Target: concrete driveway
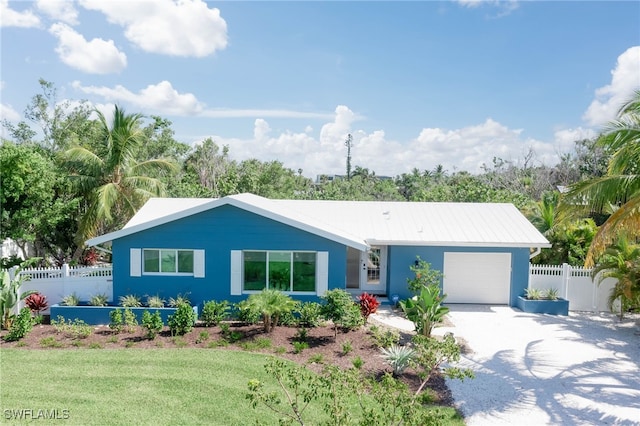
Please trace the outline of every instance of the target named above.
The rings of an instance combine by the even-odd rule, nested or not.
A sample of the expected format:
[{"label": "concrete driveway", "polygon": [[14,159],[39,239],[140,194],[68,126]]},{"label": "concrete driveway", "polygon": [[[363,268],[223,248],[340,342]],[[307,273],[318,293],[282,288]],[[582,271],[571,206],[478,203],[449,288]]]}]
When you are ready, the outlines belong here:
[{"label": "concrete driveway", "polygon": [[474,369],[477,378],[462,382],[453,380],[448,383],[458,407],[464,414],[468,425],[640,425],[640,338],[635,320],[638,316],[620,322],[610,314],[571,313],[568,317],[524,313],[516,309],[503,306],[451,305],[450,320],[453,326],[435,328],[434,335],[452,332],[466,341],[472,352],[464,355],[460,365]]}]

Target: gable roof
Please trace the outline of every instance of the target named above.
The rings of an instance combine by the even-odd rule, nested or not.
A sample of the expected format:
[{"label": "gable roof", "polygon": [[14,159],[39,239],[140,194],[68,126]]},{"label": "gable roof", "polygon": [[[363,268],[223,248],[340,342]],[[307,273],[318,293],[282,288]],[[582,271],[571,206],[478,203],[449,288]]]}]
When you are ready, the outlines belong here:
[{"label": "gable roof", "polygon": [[239,194],[217,199],[191,199],[151,198],[121,230],[88,240],[87,245],[97,245],[224,205],[231,205],[363,251],[371,245],[394,245],[484,247],[550,247],[549,242],[520,212],[512,203],[441,203],[419,202],[347,201],[301,200],[273,200],[251,194]]}]

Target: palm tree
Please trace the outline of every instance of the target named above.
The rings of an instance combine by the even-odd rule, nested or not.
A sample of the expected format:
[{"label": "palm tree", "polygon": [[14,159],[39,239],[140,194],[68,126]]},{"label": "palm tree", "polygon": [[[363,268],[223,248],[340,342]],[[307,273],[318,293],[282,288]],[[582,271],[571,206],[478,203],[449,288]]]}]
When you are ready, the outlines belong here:
[{"label": "palm tree", "polygon": [[546,235],[555,228],[558,223],[558,219],[557,208],[559,200],[559,193],[555,191],[544,193],[541,200],[536,203],[532,210],[530,220],[535,227],[541,232]]},{"label": "palm tree", "polygon": [[99,140],[89,142],[88,147],[77,145],[64,152],[63,157],[69,176],[77,191],[86,198],[79,223],[77,236],[79,248],[83,248],[85,240],[94,236],[99,232],[107,232],[124,224],[142,205],[151,196],[163,196],[165,192],[164,184],[156,177],[174,169],[173,162],[161,159],[154,159],[138,162],[136,157],[144,140],[144,133],[140,125],[143,116],[139,114],[126,114],[124,110],[116,105],[112,121],[108,123],[102,112],[96,111],[101,129],[101,136]]},{"label": "palm tree", "polygon": [[640,90],[637,90],[632,98],[619,110],[617,119],[609,124],[597,143],[601,146],[610,148],[613,154],[609,162],[606,175],[572,185],[564,198],[564,210],[579,214],[595,214],[605,212],[613,207],[614,211],[599,229],[590,246],[586,261],[586,266],[593,266],[594,262],[615,239],[621,232],[627,232],[629,238],[636,239],[640,237]]},{"label": "palm tree", "polygon": [[592,278],[596,281],[599,286],[605,278],[614,278],[618,281],[611,290],[608,300],[609,307],[612,311],[615,300],[620,299],[620,319],[622,319],[625,310],[638,304],[640,297],[640,246],[636,244],[632,244],[625,234],[621,234],[613,245],[609,246],[599,258],[597,263],[592,272]]}]

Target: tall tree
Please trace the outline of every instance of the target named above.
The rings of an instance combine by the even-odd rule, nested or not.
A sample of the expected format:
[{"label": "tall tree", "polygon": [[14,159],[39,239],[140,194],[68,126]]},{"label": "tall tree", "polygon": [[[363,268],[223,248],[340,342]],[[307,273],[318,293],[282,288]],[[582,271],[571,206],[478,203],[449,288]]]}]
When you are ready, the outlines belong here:
[{"label": "tall tree", "polygon": [[564,198],[564,211],[582,214],[601,214],[613,206],[617,208],[599,229],[592,242],[586,260],[586,266],[592,266],[599,255],[624,231],[632,239],[640,238],[640,90],[637,90],[632,98],[618,111],[618,118],[610,123],[597,143],[612,152],[606,175],[591,179],[572,185]]},{"label": "tall tree", "polygon": [[171,161],[160,159],[148,159],[140,162],[138,158],[144,135],[140,125],[143,117],[139,114],[126,114],[122,108],[115,106],[112,122],[108,123],[104,115],[96,110],[101,128],[101,137],[88,147],[77,145],[64,152],[63,157],[71,180],[77,191],[85,197],[85,203],[79,224],[77,237],[80,247],[84,241],[100,232],[107,232],[123,225],[142,205],[151,196],[165,196],[165,188],[158,176],[165,172],[171,172],[176,168]]}]

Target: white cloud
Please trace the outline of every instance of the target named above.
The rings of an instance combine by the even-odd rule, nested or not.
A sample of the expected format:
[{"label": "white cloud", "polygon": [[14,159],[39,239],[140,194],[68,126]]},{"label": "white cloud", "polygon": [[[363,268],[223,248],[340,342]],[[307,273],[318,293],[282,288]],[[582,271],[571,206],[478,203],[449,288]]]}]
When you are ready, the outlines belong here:
[{"label": "white cloud", "polygon": [[619,109],[624,103],[630,99],[634,91],[640,89],[640,46],[635,46],[628,49],[619,56],[615,67],[611,72],[612,76],[611,83],[596,90],[595,97],[582,118],[590,125],[595,126],[600,126],[607,123],[615,118]]},{"label": "white cloud", "polygon": [[19,12],[9,8],[8,0],[0,0],[0,27],[15,27],[32,28],[40,26],[40,20],[31,10],[27,10]]},{"label": "white cloud", "polygon": [[150,85],[136,93],[132,92],[119,84],[113,88],[94,86],[83,86],[80,82],[76,81],[72,83],[72,87],[86,94],[96,95],[114,103],[123,102],[131,104],[147,112],[157,112],[167,114],[183,116],[199,114],[202,110],[203,106],[192,93],[181,94],[173,88],[170,82],[166,81],[162,81],[155,85]]},{"label": "white cloud", "polygon": [[6,120],[10,122],[16,122],[20,121],[21,117],[20,115],[11,105],[2,103],[1,105],[0,103],[0,116],[2,120]]},{"label": "white cloud", "polygon": [[71,84],[76,89],[86,94],[96,95],[112,102],[127,102],[147,112],[153,112],[170,115],[183,116],[198,116],[208,118],[296,118],[331,119],[334,114],[288,110],[246,109],[206,109],[205,104],[199,101],[193,93],[180,93],[167,81],[162,81],[156,85],[152,84],[136,93],[120,85],[111,88],[102,86],[83,86],[80,82],[76,81]]},{"label": "white cloud", "polygon": [[119,51],[112,40],[107,41],[97,38],[87,41],[83,36],[67,25],[62,23],[56,23],[50,27],[49,32],[58,38],[58,45],[55,50],[58,54],[61,61],[71,67],[87,73],[98,74],[106,74],[119,72],[127,66],[127,59],[125,54]]},{"label": "white cloud", "polygon": [[495,17],[502,17],[508,15],[519,7],[518,0],[456,0],[457,3],[465,7],[472,8],[477,8],[483,6],[490,6],[496,8],[500,11]]},{"label": "white cloud", "polygon": [[478,125],[450,130],[435,128],[424,128],[415,139],[406,143],[388,138],[383,130],[368,132],[352,128],[356,115],[347,106],[338,106],[332,120],[323,125],[319,136],[315,137],[305,130],[298,132],[288,131],[275,135],[266,120],[260,118],[254,122],[254,139],[225,138],[220,136],[211,136],[219,145],[229,145],[231,157],[238,160],[257,158],[263,161],[280,160],[286,167],[296,170],[301,167],[305,175],[311,177],[321,174],[344,174],[347,151],[344,142],[348,132],[353,135],[352,165],[365,167],[379,175],[394,176],[409,172],[414,168],[421,170],[431,170],[441,163],[448,172],[464,170],[480,173],[482,164],[490,165],[494,156],[520,164],[530,149],[534,151],[536,164],[557,164],[560,155],[573,149],[573,141],[593,134],[587,129],[571,129],[559,131],[553,141],[549,142],[523,137],[522,130],[509,128],[490,118]]},{"label": "white cloud", "polygon": [[131,42],[145,51],[176,56],[193,57],[204,57],[227,47],[227,25],[217,8],[208,8],[208,4],[200,0],[158,0],[126,1],[81,0],[80,4],[87,9],[99,11],[106,15],[109,21],[125,28],[125,35]]},{"label": "white cloud", "polygon": [[37,0],[36,5],[39,10],[43,12],[51,18],[55,20],[64,22],[71,25],[75,25],[78,24],[78,12],[75,8],[73,2],[66,0]]}]

